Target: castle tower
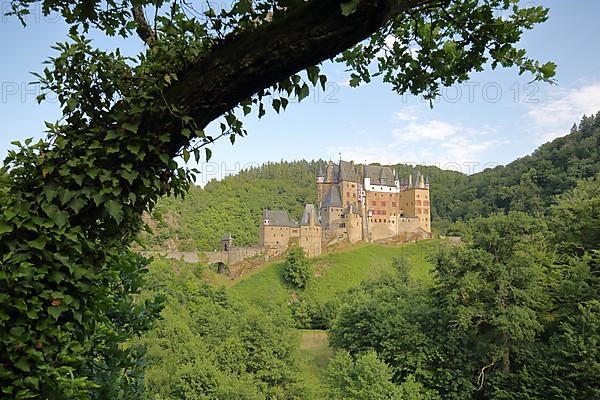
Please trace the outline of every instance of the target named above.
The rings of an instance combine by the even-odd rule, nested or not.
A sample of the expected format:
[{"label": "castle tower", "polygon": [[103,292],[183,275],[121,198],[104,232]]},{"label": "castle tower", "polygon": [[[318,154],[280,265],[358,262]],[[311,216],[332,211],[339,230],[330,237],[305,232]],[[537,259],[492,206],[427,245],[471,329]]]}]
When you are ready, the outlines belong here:
[{"label": "castle tower", "polygon": [[226,252],[230,251],[233,247],[233,238],[231,234],[230,233],[226,233],[221,240],[221,245],[222,251]]},{"label": "castle tower", "polygon": [[300,231],[299,240],[299,244],[304,250],[308,257],[315,257],[321,254],[322,238],[322,229],[317,223],[317,211],[313,204],[306,204],[299,227]]},{"label": "castle tower", "polygon": [[425,178],[420,171],[416,170],[408,178],[408,187],[405,191],[401,191],[399,196],[400,202],[400,206],[403,210],[403,216],[410,218],[418,218],[418,223],[420,228],[427,233],[431,233],[431,223],[429,182]]}]

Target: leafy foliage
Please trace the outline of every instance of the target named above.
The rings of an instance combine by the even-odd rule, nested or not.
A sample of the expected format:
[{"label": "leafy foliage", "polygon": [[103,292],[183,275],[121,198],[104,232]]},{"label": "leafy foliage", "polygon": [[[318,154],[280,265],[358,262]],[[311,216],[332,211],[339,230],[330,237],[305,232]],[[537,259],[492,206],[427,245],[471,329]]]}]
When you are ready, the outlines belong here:
[{"label": "leafy foliage", "polygon": [[[367,41],[346,51],[338,58],[349,65],[352,71],[350,85],[357,86],[362,82],[369,83],[372,76],[382,75],[384,81],[392,84],[394,90],[400,93],[424,94],[425,98],[431,100],[439,95],[439,88],[467,80],[470,72],[474,70],[481,70],[485,64],[491,61],[492,68],[515,66],[519,68],[521,74],[527,71],[532,72],[537,80],[549,80],[554,76],[556,65],[550,62],[543,64],[528,58],[525,50],[514,47],[521,37],[524,28],[531,29],[533,25],[547,20],[547,9],[540,6],[518,7],[518,1],[443,1],[439,7],[431,7],[425,2],[420,12],[400,14]],[[499,15],[498,10],[505,10],[507,14]]]},{"label": "leafy foliage", "polygon": [[338,352],[335,357],[331,360],[327,370],[327,379],[331,388],[328,398],[338,400],[350,399],[357,400],[375,400],[400,399],[395,386],[391,381],[391,374],[386,364],[380,361],[375,353],[371,351],[357,357],[355,361],[347,352]]},{"label": "leafy foliage", "polygon": [[143,296],[149,296],[157,292],[165,297],[166,301],[161,320],[137,342],[148,348],[145,376],[146,397],[150,398],[171,399],[202,399],[207,398],[252,399],[276,398],[293,395],[301,390],[303,383],[297,380],[299,362],[294,333],[291,329],[290,319],[284,314],[272,312],[268,314],[233,299],[225,291],[209,287],[202,279],[203,271],[199,267],[174,261],[160,261],[152,264]]},{"label": "leafy foliage", "polygon": [[312,272],[310,267],[310,263],[301,247],[293,247],[288,251],[284,271],[284,279],[294,286],[301,289],[306,287],[311,278]]},{"label": "leafy foliage", "polygon": [[[561,244],[549,232],[546,220],[521,213],[511,213],[473,220],[468,226],[472,237],[464,246],[448,248],[436,256],[436,283],[432,291],[404,286],[402,275],[388,276],[364,284],[347,295],[330,332],[331,345],[355,355],[374,349],[382,360],[388,364],[397,385],[411,378],[430,394],[446,399],[519,399],[564,398],[583,399],[597,397],[599,388],[594,379],[600,360],[597,350],[598,332],[597,296],[599,290],[597,250],[580,257],[578,252],[555,254]],[[590,199],[581,198],[568,206],[577,210]],[[579,192],[593,182],[585,181],[574,192]],[[587,214],[583,214],[581,223],[586,223]],[[586,235],[583,231],[577,243]]]}]

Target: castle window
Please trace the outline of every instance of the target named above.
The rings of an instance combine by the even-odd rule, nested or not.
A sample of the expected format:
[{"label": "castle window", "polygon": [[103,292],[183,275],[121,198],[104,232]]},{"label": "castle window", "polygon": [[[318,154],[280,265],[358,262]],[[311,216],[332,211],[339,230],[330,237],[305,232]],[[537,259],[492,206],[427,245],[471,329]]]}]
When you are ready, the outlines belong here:
[{"label": "castle window", "polygon": [[396,202],[392,202],[392,207],[396,207],[397,205],[397,203]]},{"label": "castle window", "polygon": [[387,223],[387,220],[385,219],[382,221],[385,223]]},{"label": "castle window", "polygon": [[350,197],[350,192],[347,192],[346,195],[348,197]]},{"label": "castle window", "polygon": [[383,202],[382,200],[381,205],[385,207],[386,206],[386,202],[384,200]]},{"label": "castle window", "polygon": [[421,196],[418,194],[415,196],[418,198]]},{"label": "castle window", "polygon": [[416,205],[419,206],[421,205],[421,200],[416,200]]},{"label": "castle window", "polygon": [[372,201],[372,205],[375,206],[377,205],[377,202],[376,201]]}]

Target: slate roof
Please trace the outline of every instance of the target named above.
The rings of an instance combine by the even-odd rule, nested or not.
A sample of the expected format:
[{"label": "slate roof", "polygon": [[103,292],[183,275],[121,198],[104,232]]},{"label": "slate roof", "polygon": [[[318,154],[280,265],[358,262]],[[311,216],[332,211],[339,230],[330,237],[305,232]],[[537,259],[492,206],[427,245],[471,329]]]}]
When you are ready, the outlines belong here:
[{"label": "slate roof", "polygon": [[269,225],[273,226],[288,227],[298,227],[298,224],[295,222],[290,220],[287,212],[285,211],[265,210],[264,214],[264,218],[270,221]]},{"label": "slate roof", "polygon": [[317,217],[317,213],[315,208],[313,204],[306,204],[305,207],[300,224],[303,225],[309,225],[310,223],[311,217],[312,215],[312,222],[316,224],[318,220]]},{"label": "slate roof", "polygon": [[365,177],[370,179],[371,184],[377,185],[381,185],[394,186],[395,178],[392,168],[388,167],[373,165],[367,165],[365,168]]},{"label": "slate roof", "polygon": [[333,185],[326,194],[325,199],[322,205],[324,207],[342,207],[341,194],[338,186],[337,185]]},{"label": "slate roof", "polygon": [[349,162],[340,160],[338,181],[345,181],[360,182],[361,180],[360,175],[357,170],[354,164]]}]

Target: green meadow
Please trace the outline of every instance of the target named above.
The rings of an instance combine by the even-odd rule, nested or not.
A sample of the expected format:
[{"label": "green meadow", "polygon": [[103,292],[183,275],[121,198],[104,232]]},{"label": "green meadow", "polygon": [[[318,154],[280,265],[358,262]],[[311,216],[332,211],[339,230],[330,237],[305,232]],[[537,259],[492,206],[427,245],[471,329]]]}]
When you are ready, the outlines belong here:
[{"label": "green meadow", "polygon": [[[313,260],[312,266],[314,275],[307,288],[303,290],[304,294],[320,302],[324,303],[344,293],[349,289],[366,280],[373,279],[383,273],[393,271],[392,262],[394,258],[400,258],[406,260],[410,266],[411,277],[416,284],[430,284],[432,265],[429,260],[430,256],[436,252],[440,245],[440,240],[427,241],[391,246],[376,244],[361,244],[346,250],[323,255]],[[229,285],[231,294],[243,300],[267,309],[275,307],[284,307],[298,294],[298,290],[293,288],[283,280],[284,261],[267,264],[253,272],[233,282],[214,281]]]}]

